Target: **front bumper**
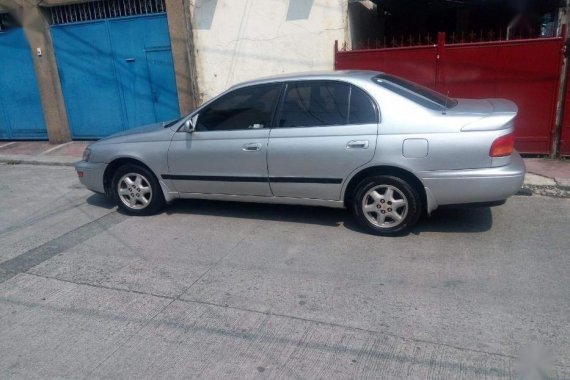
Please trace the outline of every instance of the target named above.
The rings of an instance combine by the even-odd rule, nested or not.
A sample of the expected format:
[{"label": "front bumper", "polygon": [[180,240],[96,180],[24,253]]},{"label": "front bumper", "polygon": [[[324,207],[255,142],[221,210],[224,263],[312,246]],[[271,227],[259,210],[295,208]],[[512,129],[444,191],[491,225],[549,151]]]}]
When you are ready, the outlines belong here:
[{"label": "front bumper", "polygon": [[517,193],[522,187],[526,170],[522,157],[515,151],[511,156],[511,162],[505,166],[480,169],[441,171],[426,171],[419,174],[431,199],[429,211],[433,210],[439,206],[461,204],[481,203],[502,201]]},{"label": "front bumper", "polygon": [[104,182],[104,175],[107,164],[103,163],[95,163],[83,161],[79,161],[75,166],[76,171],[78,174],[80,182],[89,189],[95,192],[100,193],[105,193]]}]

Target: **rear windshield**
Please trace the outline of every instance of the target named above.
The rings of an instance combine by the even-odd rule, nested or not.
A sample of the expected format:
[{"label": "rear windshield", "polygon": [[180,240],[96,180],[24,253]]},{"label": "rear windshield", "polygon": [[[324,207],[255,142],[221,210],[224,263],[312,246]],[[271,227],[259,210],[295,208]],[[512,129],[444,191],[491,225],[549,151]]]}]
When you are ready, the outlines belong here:
[{"label": "rear windshield", "polygon": [[431,89],[399,77],[394,76],[387,74],[380,74],[373,78],[374,82],[383,87],[421,105],[434,110],[449,109],[455,107],[458,103],[456,100]]}]

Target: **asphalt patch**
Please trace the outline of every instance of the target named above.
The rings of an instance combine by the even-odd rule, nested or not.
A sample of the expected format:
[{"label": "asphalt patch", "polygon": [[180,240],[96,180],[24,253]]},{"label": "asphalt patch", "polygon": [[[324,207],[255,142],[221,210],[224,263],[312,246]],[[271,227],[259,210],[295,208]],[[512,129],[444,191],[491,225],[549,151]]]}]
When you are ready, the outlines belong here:
[{"label": "asphalt patch", "polygon": [[112,212],[60,236],[9,260],[0,263],[0,283],[4,282],[20,273],[23,273],[65,251],[76,246],[93,237],[105,231],[128,218],[128,216],[115,212]]}]

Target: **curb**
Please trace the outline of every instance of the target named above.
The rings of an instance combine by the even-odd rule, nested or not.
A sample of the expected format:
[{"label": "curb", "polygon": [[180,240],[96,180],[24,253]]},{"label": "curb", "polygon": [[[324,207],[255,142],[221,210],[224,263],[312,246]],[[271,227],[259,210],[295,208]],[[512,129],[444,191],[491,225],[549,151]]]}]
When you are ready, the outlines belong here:
[{"label": "curb", "polygon": [[79,160],[71,162],[59,161],[61,162],[55,161],[46,161],[30,159],[14,159],[0,158],[0,163],[11,165],[26,164],[30,165],[53,166],[69,166],[73,167]]},{"label": "curb", "polygon": [[558,187],[564,190],[569,190],[570,192],[570,179],[559,178],[555,178],[555,182],[556,182]]},{"label": "curb", "polygon": [[535,195],[546,196],[556,198],[570,198],[570,188],[565,186],[560,186],[558,181],[551,181],[554,183],[548,185],[540,184],[534,184],[531,182],[525,182],[518,193],[515,195],[524,196],[530,196]]},{"label": "curb", "polygon": [[566,190],[562,188],[555,186],[538,186],[525,184],[521,189],[516,195],[523,196],[530,196],[534,195],[545,196],[555,198],[566,198],[566,199],[570,198],[570,190]]}]

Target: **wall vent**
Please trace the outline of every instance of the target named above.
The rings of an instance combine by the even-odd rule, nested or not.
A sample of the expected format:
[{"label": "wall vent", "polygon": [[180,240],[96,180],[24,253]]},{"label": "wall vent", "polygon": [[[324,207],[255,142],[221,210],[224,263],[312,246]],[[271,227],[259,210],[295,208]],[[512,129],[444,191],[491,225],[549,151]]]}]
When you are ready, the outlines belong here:
[{"label": "wall vent", "polygon": [[89,21],[105,19],[109,19],[140,15],[166,13],[165,0],[105,0],[103,1],[95,1],[77,4],[50,7],[49,10],[51,14],[51,21],[52,25],[58,25]]}]

